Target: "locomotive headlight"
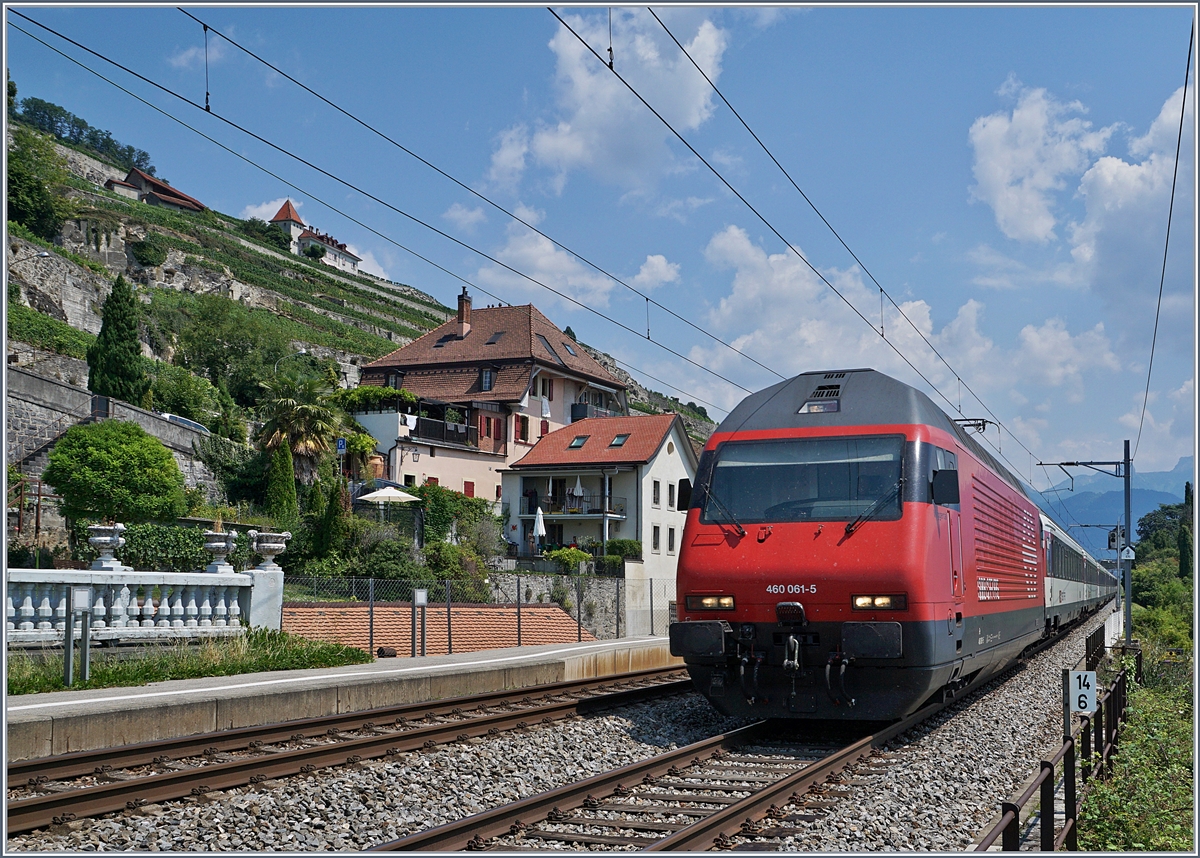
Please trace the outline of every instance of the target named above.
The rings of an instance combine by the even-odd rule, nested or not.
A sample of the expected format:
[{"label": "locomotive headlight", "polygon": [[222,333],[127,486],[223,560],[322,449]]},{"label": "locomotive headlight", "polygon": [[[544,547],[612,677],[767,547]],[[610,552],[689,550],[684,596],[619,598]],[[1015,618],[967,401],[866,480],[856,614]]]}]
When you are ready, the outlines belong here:
[{"label": "locomotive headlight", "polygon": [[907,597],[903,594],[898,595],[852,596],[852,605],[855,610],[905,610],[907,606]]},{"label": "locomotive headlight", "polygon": [[735,606],[733,595],[709,595],[705,596],[695,595],[687,595],[686,600],[686,606],[688,610],[733,610]]}]

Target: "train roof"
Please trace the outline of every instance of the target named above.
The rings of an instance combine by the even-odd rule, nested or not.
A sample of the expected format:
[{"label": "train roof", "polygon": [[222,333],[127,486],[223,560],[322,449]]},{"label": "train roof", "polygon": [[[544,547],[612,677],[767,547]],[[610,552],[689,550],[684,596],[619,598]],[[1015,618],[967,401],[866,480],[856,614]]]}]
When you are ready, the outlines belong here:
[{"label": "train roof", "polygon": [[[789,428],[845,427],[881,425],[932,425],[956,436],[964,447],[1026,498],[1030,497],[1020,481],[926,395],[912,386],[873,369],[859,368],[804,373],[747,396],[718,427],[717,433]],[[836,410],[807,411],[808,404],[836,402]]]}]

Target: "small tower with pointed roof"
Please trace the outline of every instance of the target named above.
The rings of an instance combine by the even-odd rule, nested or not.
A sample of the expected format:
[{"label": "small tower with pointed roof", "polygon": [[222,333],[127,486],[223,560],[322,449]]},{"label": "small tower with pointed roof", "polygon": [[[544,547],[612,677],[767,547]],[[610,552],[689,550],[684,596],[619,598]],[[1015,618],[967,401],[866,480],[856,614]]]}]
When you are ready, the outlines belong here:
[{"label": "small tower with pointed roof", "polygon": [[298,253],[298,239],[307,228],[289,198],[285,202],[275,216],[271,219],[270,223],[277,224],[287,232],[291,240],[291,253]]}]

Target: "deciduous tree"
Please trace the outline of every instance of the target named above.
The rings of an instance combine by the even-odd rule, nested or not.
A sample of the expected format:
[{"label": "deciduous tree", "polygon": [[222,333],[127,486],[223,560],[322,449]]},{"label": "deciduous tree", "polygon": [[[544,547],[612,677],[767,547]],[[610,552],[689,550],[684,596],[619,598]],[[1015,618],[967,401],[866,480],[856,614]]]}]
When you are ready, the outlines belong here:
[{"label": "deciduous tree", "polygon": [[173,520],[185,512],[184,478],[172,455],[162,443],[135,424],[116,420],[106,420],[99,423],[78,425],[63,435],[49,454],[49,466],[42,477],[61,498],[61,510],[68,519],[95,517],[126,523]]},{"label": "deciduous tree", "polygon": [[74,213],[76,207],[64,194],[64,186],[68,176],[65,159],[57,152],[52,141],[25,128],[15,127],[12,131],[14,144],[8,153],[6,199],[7,219],[22,224],[41,238],[51,242],[58,236],[64,221]]}]

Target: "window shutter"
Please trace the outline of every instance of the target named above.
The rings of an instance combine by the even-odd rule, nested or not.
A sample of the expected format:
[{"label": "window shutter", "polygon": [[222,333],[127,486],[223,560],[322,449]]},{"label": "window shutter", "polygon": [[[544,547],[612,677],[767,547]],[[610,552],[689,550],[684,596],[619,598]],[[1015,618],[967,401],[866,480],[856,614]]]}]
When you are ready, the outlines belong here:
[{"label": "window shutter", "polygon": [[541,420],[541,435],[544,436],[549,434],[549,420]]},{"label": "window shutter", "polygon": [[439,485],[439,479],[436,477],[427,477],[426,484],[435,486]]},{"label": "window shutter", "polygon": [[475,486],[473,481],[464,481],[464,492],[463,492],[466,497],[472,498],[475,496],[474,491]]},{"label": "window shutter", "polygon": [[554,379],[550,378],[552,379],[548,379],[548,400],[553,402],[554,398]]},{"label": "window shutter", "polygon": [[494,418],[494,437],[498,440],[502,441],[506,440],[505,433],[506,424],[503,418]]},{"label": "window shutter", "polygon": [[482,414],[480,414],[478,420],[479,429],[478,427],[479,436],[484,437],[487,433],[488,422],[489,418]]}]

